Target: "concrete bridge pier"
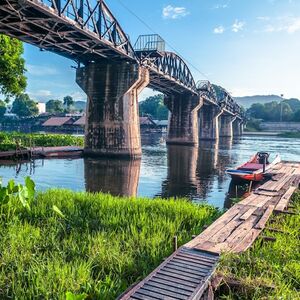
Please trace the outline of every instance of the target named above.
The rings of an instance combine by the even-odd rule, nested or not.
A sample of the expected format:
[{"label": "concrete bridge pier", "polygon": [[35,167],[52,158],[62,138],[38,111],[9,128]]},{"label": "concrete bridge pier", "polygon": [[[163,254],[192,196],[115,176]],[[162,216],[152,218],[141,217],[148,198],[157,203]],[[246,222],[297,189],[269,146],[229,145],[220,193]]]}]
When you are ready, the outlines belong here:
[{"label": "concrete bridge pier", "polygon": [[138,94],[149,84],[149,71],[137,65],[122,61],[114,62],[103,60],[88,64],[84,67],[77,69],[76,80],[78,84],[88,96],[85,133],[85,154],[89,156],[103,156],[120,157],[137,158],[141,157],[141,148],[140,131],[138,109]]},{"label": "concrete bridge pier", "polygon": [[233,136],[241,136],[243,133],[243,121],[241,119],[237,118],[233,121],[232,125],[233,127]]},{"label": "concrete bridge pier", "polygon": [[236,119],[236,116],[231,115],[224,113],[220,116],[219,123],[220,128],[219,131],[219,136],[221,137],[225,137],[232,138],[233,136],[233,123]]},{"label": "concrete bridge pier", "polygon": [[218,140],[219,136],[219,119],[223,111],[219,109],[219,107],[212,105],[203,105],[203,106],[199,111],[199,116],[198,114],[199,122],[199,134],[200,140]]},{"label": "concrete bridge pier", "polygon": [[164,102],[169,110],[169,122],[167,140],[166,139],[167,144],[192,145],[198,145],[199,136],[198,135],[198,111],[203,104],[203,100],[200,96],[189,94],[174,94],[165,97]]}]

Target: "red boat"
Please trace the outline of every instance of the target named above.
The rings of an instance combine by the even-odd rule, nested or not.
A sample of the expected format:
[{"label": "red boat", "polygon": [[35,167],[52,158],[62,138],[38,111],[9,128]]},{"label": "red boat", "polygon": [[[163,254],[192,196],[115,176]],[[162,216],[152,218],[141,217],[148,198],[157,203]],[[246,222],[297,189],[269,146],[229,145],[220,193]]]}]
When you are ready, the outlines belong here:
[{"label": "red boat", "polygon": [[263,152],[259,152],[253,156],[249,161],[241,165],[234,169],[227,169],[226,172],[228,174],[232,177],[233,180],[238,181],[253,181],[257,182],[262,181],[266,172],[266,171],[273,167],[275,165],[281,162],[281,159],[279,155],[276,155],[275,159],[274,159],[271,164],[268,159],[269,159],[269,153]]}]

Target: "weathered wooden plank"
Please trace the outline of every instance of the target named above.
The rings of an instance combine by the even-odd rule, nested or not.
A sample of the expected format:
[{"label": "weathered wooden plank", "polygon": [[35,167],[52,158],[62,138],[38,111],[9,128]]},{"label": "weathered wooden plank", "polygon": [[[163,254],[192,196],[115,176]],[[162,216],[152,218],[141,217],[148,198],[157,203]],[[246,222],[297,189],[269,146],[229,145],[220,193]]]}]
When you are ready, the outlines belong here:
[{"label": "weathered wooden plank", "polygon": [[197,283],[199,282],[199,278],[196,278],[196,279],[189,276],[183,275],[183,273],[181,272],[170,272],[170,271],[166,269],[158,271],[160,272],[157,273],[162,275],[169,276],[174,278],[184,280],[193,283]]},{"label": "weathered wooden plank", "polygon": [[241,216],[240,215],[240,220],[243,220],[244,221],[248,219],[257,209],[257,207],[255,206],[250,208]]},{"label": "weathered wooden plank", "polygon": [[283,211],[287,207],[290,200],[290,199],[296,190],[297,188],[295,186],[291,186],[282,197],[279,201],[276,207],[275,206],[275,211]]},{"label": "weathered wooden plank", "polygon": [[138,295],[139,296],[144,296],[149,297],[146,299],[149,299],[156,300],[154,299],[163,300],[161,299],[166,300],[176,300],[179,298],[176,298],[168,296],[164,296],[164,297],[160,294],[155,292],[147,291],[148,290],[139,289],[139,291],[134,296]]},{"label": "weathered wooden plank", "polygon": [[170,281],[168,277],[168,279],[163,279],[158,277],[154,277],[148,282],[154,282],[162,284],[166,286],[174,287],[187,292],[192,292],[196,286],[195,284],[193,287],[183,284],[181,284],[177,282]]},{"label": "weathered wooden plank", "polygon": [[261,218],[255,226],[254,228],[257,229],[264,229],[264,228],[272,213],[275,207],[274,205],[270,205],[266,210],[262,217]]},{"label": "weathered wooden plank", "polygon": [[170,291],[170,292],[185,296],[190,296],[193,290],[189,291],[188,291],[184,288],[177,286],[171,286],[160,282],[154,281],[150,280],[152,281],[147,282],[144,286],[153,286],[153,287],[168,291]]},{"label": "weathered wooden plank", "polygon": [[194,260],[186,258],[187,257],[182,256],[178,256],[172,261],[175,261],[179,260],[188,264],[188,265],[201,266],[205,266],[211,268],[214,263],[215,262],[205,260],[199,261],[198,262]]},{"label": "weathered wooden plank", "polygon": [[147,282],[142,288],[139,292],[140,294],[142,291],[148,293],[148,292],[152,293],[156,293],[160,295],[161,295],[161,298],[159,299],[163,299],[166,297],[170,297],[175,299],[182,300],[188,299],[188,295],[184,295],[174,292],[157,287],[153,285],[151,285]]},{"label": "weathered wooden plank", "polygon": [[232,252],[237,253],[243,252],[247,250],[253,243],[257,238],[261,232],[261,230],[253,228],[245,235],[244,239],[243,239],[235,245],[234,246],[231,250]]},{"label": "weathered wooden plank", "polygon": [[171,283],[174,283],[179,285],[181,284],[185,286],[190,287],[194,289],[197,285],[197,283],[192,282],[188,281],[185,279],[181,279],[166,275],[158,273],[159,274],[155,274],[157,275],[150,280],[159,279],[166,280]]},{"label": "weathered wooden plank", "polygon": [[206,272],[197,272],[197,273],[191,270],[188,270],[183,267],[171,265],[167,265],[169,266],[165,267],[163,271],[170,273],[179,274],[177,275],[182,275],[184,271],[184,276],[188,277],[190,279],[194,279],[198,280],[203,277],[208,273]]},{"label": "weathered wooden plank", "polygon": [[199,264],[198,266],[186,264],[187,263],[173,260],[167,265],[171,265],[186,268],[187,270],[194,271],[200,273],[205,273],[206,271],[211,269],[212,268],[205,265]]}]

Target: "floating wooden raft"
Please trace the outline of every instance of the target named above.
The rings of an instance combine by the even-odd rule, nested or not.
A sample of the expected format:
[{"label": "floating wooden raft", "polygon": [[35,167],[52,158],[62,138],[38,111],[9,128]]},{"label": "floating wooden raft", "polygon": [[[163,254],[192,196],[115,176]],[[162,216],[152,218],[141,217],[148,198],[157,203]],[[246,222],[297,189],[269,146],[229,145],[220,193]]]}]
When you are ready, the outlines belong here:
[{"label": "floating wooden raft", "polygon": [[218,254],[213,254],[184,247],[182,247],[171,256],[145,279],[132,289],[119,298],[123,300],[129,300],[168,299],[180,300],[189,299],[200,299],[204,292],[207,288],[211,277],[216,267],[217,262],[219,258]]},{"label": "floating wooden raft", "polygon": [[231,208],[197,237],[182,247],[170,257],[144,280],[119,298],[121,300],[148,300],[152,299],[157,300],[187,299],[191,300],[208,299],[214,299],[208,296],[211,291],[208,287],[217,265],[219,256],[223,252],[233,252],[238,253],[248,249],[264,229],[266,224],[273,212],[284,212],[295,190],[299,187],[300,179],[300,163],[295,163],[283,162],[268,171],[273,174],[272,178],[262,185],[249,196]]}]

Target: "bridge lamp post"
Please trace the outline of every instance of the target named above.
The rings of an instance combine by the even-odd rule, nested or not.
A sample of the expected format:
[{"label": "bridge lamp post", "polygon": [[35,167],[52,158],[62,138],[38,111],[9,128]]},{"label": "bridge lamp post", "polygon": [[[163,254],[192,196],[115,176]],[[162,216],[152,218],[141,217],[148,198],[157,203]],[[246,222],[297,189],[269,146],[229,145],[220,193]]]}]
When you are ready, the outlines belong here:
[{"label": "bridge lamp post", "polygon": [[281,108],[280,115],[280,122],[284,121],[283,120],[283,106],[282,105],[284,94],[282,94],[280,95],[282,99],[280,103]]}]

